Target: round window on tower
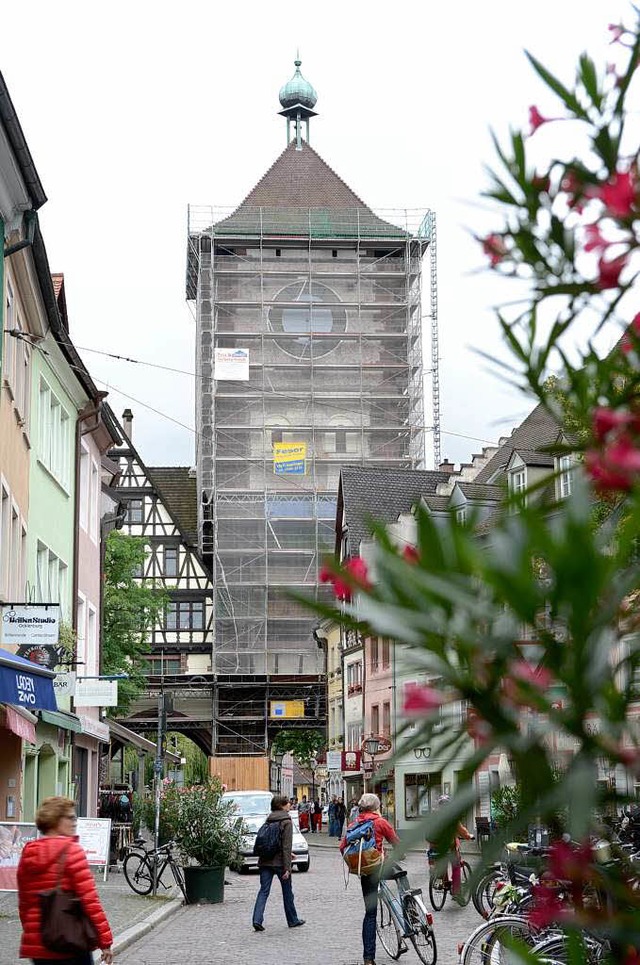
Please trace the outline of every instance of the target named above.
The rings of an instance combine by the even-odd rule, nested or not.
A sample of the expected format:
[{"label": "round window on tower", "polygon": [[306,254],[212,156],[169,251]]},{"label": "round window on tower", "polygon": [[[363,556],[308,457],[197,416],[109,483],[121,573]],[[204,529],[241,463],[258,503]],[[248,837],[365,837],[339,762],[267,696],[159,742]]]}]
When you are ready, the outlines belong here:
[{"label": "round window on tower", "polygon": [[336,293],[323,284],[303,279],[284,288],[277,294],[268,313],[269,330],[286,336],[278,340],[278,344],[287,354],[299,357],[321,357],[334,349],[340,340],[330,336],[341,335],[345,332],[347,323],[346,311],[340,304],[340,300]]}]

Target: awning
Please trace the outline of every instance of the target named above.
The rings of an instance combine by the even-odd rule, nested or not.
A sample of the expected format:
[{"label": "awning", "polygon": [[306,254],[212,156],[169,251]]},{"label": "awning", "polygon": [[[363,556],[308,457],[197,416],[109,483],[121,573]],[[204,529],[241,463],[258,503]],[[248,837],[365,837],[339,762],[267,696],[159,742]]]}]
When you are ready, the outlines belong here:
[{"label": "awning", "polygon": [[[111,734],[112,738],[148,753],[156,754],[156,745],[157,744],[134,732],[115,720],[110,719],[107,721]],[[167,750],[164,757],[170,762],[179,764],[181,760],[180,756],[173,753]]]},{"label": "awning", "polygon": [[37,718],[29,712],[8,706],[4,706],[0,708],[0,721],[6,729],[10,731],[17,736],[33,744],[36,744],[36,733],[35,726],[37,722]]},{"label": "awning", "polygon": [[53,685],[55,673],[0,648],[0,702],[13,705],[29,711],[40,709],[53,711],[58,710]]},{"label": "awning", "polygon": [[60,711],[41,710],[40,715],[43,722],[48,723],[62,729],[78,733],[82,733],[82,724],[76,715]]}]

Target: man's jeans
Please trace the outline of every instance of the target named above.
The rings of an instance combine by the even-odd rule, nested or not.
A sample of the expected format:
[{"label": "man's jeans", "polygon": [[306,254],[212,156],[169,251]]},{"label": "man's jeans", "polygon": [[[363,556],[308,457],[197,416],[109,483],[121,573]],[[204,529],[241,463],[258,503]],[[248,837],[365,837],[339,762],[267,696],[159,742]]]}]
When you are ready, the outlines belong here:
[{"label": "man's jeans", "polygon": [[363,946],[363,956],[365,960],[374,960],[376,948],[376,921],[378,898],[379,874],[375,873],[368,876],[361,876],[360,878],[365,908],[362,930]]},{"label": "man's jeans", "polygon": [[84,953],[80,953],[76,956],[64,959],[33,959],[34,965],[93,965],[93,955],[89,952]]},{"label": "man's jeans", "polygon": [[[252,920],[254,924],[263,924],[263,920],[266,903],[270,893],[273,878],[276,874],[281,883],[284,909],[287,922],[290,926],[299,921],[295,906],[291,878],[290,874],[285,880],[283,876],[284,872],[282,868],[265,867],[260,869],[260,887],[254,907]],[[374,916],[374,936],[375,934],[375,914]]]}]

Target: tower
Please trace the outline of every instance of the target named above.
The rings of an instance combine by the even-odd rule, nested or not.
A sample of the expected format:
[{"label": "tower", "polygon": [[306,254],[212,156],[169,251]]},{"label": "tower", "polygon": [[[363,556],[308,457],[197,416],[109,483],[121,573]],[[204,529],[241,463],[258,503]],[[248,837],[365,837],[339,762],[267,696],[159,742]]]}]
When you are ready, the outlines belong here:
[{"label": "tower", "polygon": [[316,93],[300,72],[298,57],[294,76],[280,91],[281,114],[287,121],[287,147],[240,205],[233,209],[189,207],[187,298],[193,302],[197,328],[196,409],[200,548],[211,567],[215,585],[213,655],[217,684],[213,748],[214,755],[265,754],[278,722],[268,718],[271,700],[304,700],[303,726],[322,722],[323,656],[313,638],[314,615],[290,597],[290,590],[320,596],[327,590],[316,583],[323,556],[334,550],[337,485],[342,464],[420,469],[424,464],[421,266],[435,224],[431,211],[414,218],[405,212],[375,214],[309,145],[309,122],[315,115]]}]

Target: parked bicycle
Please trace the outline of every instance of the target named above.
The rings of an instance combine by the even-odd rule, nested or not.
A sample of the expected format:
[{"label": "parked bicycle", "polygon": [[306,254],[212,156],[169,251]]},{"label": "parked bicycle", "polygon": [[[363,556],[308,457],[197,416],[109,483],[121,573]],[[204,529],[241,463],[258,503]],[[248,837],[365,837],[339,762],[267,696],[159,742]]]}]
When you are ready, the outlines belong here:
[{"label": "parked bicycle", "polygon": [[461,858],[460,850],[456,847],[454,859],[460,866],[460,890],[458,895],[454,895],[452,877],[449,872],[450,862],[443,864],[436,852],[430,849],[427,853],[429,862],[430,875],[429,882],[429,899],[434,910],[439,911],[443,908],[448,893],[460,904],[467,905],[471,897],[468,884],[471,874],[470,864]]},{"label": "parked bicycle", "polygon": [[[421,961],[426,965],[435,965],[437,958],[437,948],[433,925],[433,919],[424,906],[421,889],[412,889],[409,884],[407,871],[396,864],[380,883],[379,887],[376,929],[379,940],[390,957],[396,960],[408,949],[405,939],[409,939]],[[395,895],[389,883],[392,879],[396,884]]]},{"label": "parked bicycle", "polygon": [[172,885],[163,881],[163,875],[168,866],[171,870],[175,883],[180,889],[186,901],[185,883],[183,870],[174,857],[173,850],[174,845],[171,841],[157,849],[148,849],[143,839],[137,839],[125,858],[123,868],[125,877],[132,890],[141,895],[148,895],[153,889],[155,866],[157,877],[157,884],[168,890]]}]

